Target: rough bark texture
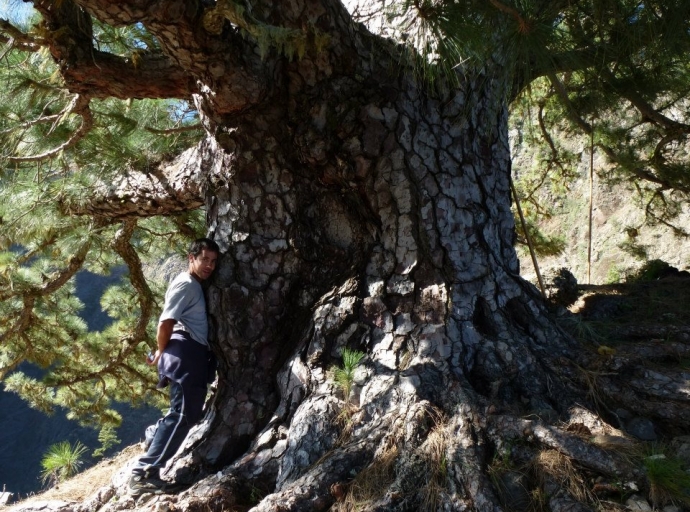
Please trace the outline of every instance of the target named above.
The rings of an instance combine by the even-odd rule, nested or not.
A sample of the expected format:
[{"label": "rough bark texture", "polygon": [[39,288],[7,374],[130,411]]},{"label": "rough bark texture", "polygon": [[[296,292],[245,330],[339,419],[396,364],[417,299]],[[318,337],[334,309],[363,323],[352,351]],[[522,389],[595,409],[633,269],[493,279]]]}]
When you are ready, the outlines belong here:
[{"label": "rough bark texture", "polygon": [[[219,36],[204,30],[201,9],[184,2],[158,2],[163,10],[143,9],[138,2],[77,2],[102,20],[118,24],[141,20],[159,39],[167,60],[186,72],[208,136],[194,156],[205,198],[210,235],[222,246],[222,260],[208,293],[215,348],[220,360],[220,381],[205,424],[169,473],[196,484],[180,495],[157,499],[172,510],[326,510],[330,508],[368,510],[499,510],[507,504],[504,485],[487,473],[487,465],[511,445],[513,462],[534,463],[541,451],[551,450],[582,470],[620,481],[642,481],[625,459],[588,441],[582,434],[624,437],[586,410],[596,404],[586,396],[578,346],[549,320],[535,289],[519,278],[510,205],[510,160],[502,62],[486,62],[482,71],[466,74],[458,86],[429,86],[398,62],[396,45],[374,37],[352,21],[340,2],[298,0],[282,3],[254,2],[253,15],[277,26],[329,35],[327,48],[308,47],[304,57],[290,61],[273,50],[262,60],[251,36],[243,39],[228,24]],[[556,511],[587,509],[560,478],[541,472],[546,507]],[[329,373],[347,348],[367,354],[355,374],[352,395],[344,396]],[[670,405],[663,417],[686,408],[680,419],[687,426],[687,394],[676,381],[663,388]],[[637,386],[614,395],[633,410],[651,414],[636,393],[656,376],[640,374]],[[365,496],[356,490],[379,468],[376,491]],[[83,83],[75,71],[64,71],[68,84]],[[525,510],[527,497],[516,497],[510,506]],[[154,507],[122,500],[120,507]]]}]

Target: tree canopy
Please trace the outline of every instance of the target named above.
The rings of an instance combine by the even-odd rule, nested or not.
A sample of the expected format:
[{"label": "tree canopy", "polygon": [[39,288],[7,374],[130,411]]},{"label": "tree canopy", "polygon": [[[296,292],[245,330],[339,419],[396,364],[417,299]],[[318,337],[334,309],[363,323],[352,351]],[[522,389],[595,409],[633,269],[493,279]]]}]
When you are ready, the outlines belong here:
[{"label": "tree canopy", "polygon": [[[150,382],[142,360],[147,346],[151,346],[162,286],[148,278],[144,269],[184,245],[184,240],[203,233],[202,184],[182,189],[174,184],[194,181],[194,171],[183,164],[206,130],[214,129],[200,124],[193,96],[204,94],[203,83],[182,71],[182,61],[202,58],[204,51],[253,48],[263,56],[262,69],[255,69],[238,55],[228,58],[236,67],[214,72],[240,74],[241,91],[232,94],[233,101],[216,107],[228,115],[248,107],[270,88],[270,68],[276,61],[298,59],[332,42],[318,26],[288,26],[266,2],[191,2],[183,6],[166,1],[166,12],[178,15],[175,30],[208,33],[207,48],[193,47],[171,50],[161,19],[131,4],[112,10],[105,1],[35,1],[36,14],[23,24],[0,20],[2,99],[0,121],[2,136],[0,183],[0,375],[6,386],[45,411],[61,404],[83,419],[117,422],[109,401],[139,399],[147,395]],[[531,142],[545,145],[542,182],[553,173],[567,174],[566,157],[553,141],[552,129],[587,135],[609,159],[616,179],[634,182],[652,203],[667,206],[649,210],[664,219],[690,189],[687,170],[688,52],[690,48],[690,4],[685,0],[489,1],[453,1],[431,0],[390,2],[370,0],[346,4],[355,19],[394,41],[389,49],[402,65],[414,65],[432,88],[481,71],[485,59],[498,57],[506,68],[504,94],[518,121],[536,113],[538,136]],[[115,322],[103,332],[88,334],[74,290],[74,276],[80,269],[103,274],[125,264],[130,278],[106,292],[101,304]],[[16,371],[24,360],[47,369],[45,380],[37,382]]]}]

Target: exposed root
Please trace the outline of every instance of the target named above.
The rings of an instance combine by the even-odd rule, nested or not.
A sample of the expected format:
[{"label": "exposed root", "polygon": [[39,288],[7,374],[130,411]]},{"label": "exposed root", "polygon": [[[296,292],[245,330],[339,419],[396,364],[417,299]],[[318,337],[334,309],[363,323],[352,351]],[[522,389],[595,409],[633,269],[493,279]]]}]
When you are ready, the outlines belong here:
[{"label": "exposed root", "polygon": [[505,416],[497,416],[490,419],[490,426],[491,436],[499,445],[503,439],[523,440],[527,442],[538,442],[542,445],[556,450],[582,465],[604,475],[633,477],[634,471],[619,457],[583,439],[577,435],[571,434],[561,429],[544,424],[540,422]]},{"label": "exposed root", "polygon": [[458,410],[449,423],[449,431],[455,442],[448,449],[448,481],[451,500],[459,504],[467,501],[471,502],[476,510],[489,511],[500,510],[499,501],[492,484],[484,470],[485,461],[489,458],[486,452],[487,446],[483,428],[475,422],[479,420],[479,414],[470,407],[469,402],[463,402],[459,405]]}]

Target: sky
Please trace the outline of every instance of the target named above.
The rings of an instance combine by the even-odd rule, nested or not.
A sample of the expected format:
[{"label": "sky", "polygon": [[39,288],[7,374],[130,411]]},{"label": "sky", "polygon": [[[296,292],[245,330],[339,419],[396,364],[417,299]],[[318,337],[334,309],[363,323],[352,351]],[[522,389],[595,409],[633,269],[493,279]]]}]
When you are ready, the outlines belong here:
[{"label": "sky", "polygon": [[14,23],[20,23],[28,17],[32,10],[33,6],[31,3],[27,3],[20,0],[0,0],[0,17]]}]

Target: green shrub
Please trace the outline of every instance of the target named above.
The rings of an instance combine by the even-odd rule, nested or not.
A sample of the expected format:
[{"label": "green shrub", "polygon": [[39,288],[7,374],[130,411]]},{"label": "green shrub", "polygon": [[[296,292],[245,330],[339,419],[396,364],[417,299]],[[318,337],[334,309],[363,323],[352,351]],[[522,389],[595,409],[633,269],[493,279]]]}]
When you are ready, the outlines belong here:
[{"label": "green shrub", "polygon": [[660,453],[648,456],[642,461],[649,484],[649,492],[650,498],[655,506],[663,506],[670,502],[678,502],[682,503],[686,506],[690,506],[690,475],[683,469],[681,461],[674,457],[669,457]]},{"label": "green shrub", "polygon": [[62,482],[71,476],[77,473],[83,462],[82,457],[88,448],[78,441],[73,447],[67,440],[50,446],[41,461],[42,470],[41,475],[43,484],[49,483],[50,487]]},{"label": "green shrub", "polygon": [[93,451],[92,456],[95,457],[100,457],[104,456],[105,452],[117,444],[121,443],[121,440],[117,438],[116,434],[115,429],[112,425],[107,425],[102,427],[98,435],[98,439],[101,444],[99,448]]},{"label": "green shrub", "polygon": [[662,260],[655,259],[646,262],[642,267],[627,277],[626,282],[643,282],[656,280],[667,273],[670,265]]},{"label": "green shrub", "polygon": [[345,401],[348,401],[354,380],[354,371],[365,354],[361,352],[352,350],[345,348],[342,353],[343,361],[342,367],[336,367],[332,369],[333,379],[337,386],[342,390]]}]

